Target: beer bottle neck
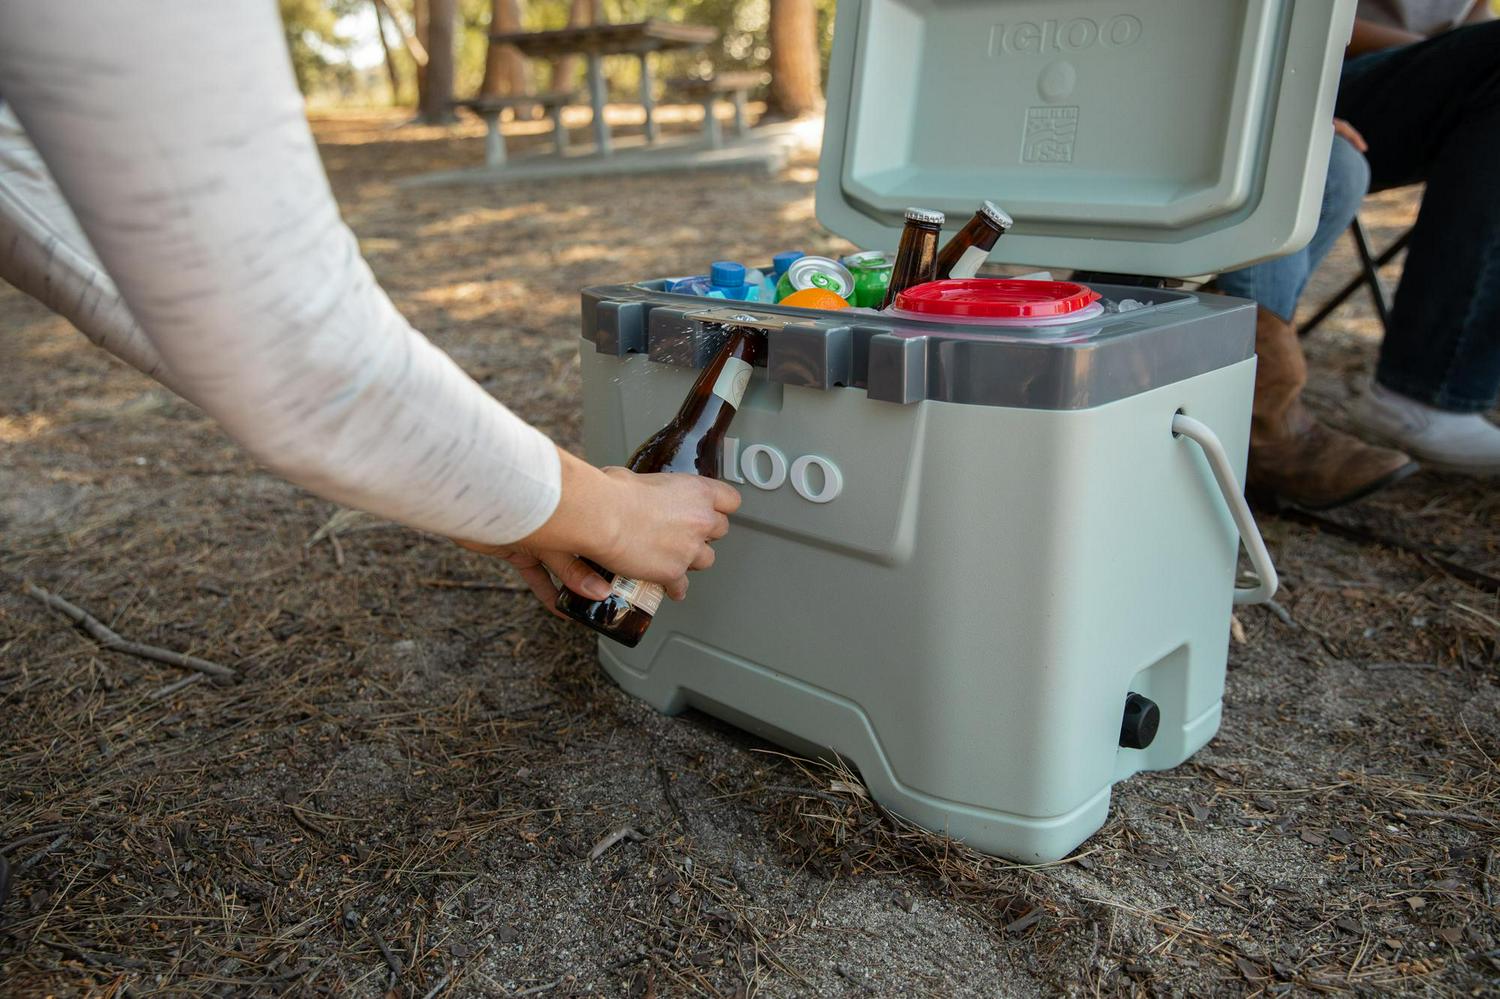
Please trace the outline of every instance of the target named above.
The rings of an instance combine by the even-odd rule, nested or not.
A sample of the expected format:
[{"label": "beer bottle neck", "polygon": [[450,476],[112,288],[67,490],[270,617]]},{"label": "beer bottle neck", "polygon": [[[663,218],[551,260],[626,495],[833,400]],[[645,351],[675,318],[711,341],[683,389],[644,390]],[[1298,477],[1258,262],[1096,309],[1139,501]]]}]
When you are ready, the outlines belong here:
[{"label": "beer bottle neck", "polygon": [[1004,233],[1003,229],[996,225],[982,214],[977,214],[939,251],[935,268],[935,279],[962,278],[972,278]]},{"label": "beer bottle neck", "polygon": [[677,422],[679,426],[695,426],[705,431],[723,432],[740,406],[751,376],[757,343],[762,334],[745,328],[731,327],[726,342],[700,373],[692,389],[678,413]]}]

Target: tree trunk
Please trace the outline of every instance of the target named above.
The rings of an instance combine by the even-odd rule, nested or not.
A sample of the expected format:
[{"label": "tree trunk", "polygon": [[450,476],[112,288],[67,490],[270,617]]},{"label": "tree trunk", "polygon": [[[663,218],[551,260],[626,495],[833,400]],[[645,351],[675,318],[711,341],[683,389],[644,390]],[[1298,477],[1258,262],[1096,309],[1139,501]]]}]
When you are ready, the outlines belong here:
[{"label": "tree trunk", "polygon": [[400,80],[393,52],[387,40],[385,32],[385,11],[379,0],[372,0],[372,6],[375,13],[377,28],[377,32],[390,80],[391,94],[391,101],[393,105],[398,103],[400,99]]},{"label": "tree trunk", "polygon": [[427,0],[412,0],[413,22],[414,33],[408,38],[408,49],[413,45],[422,52],[422,57],[415,60],[415,71],[418,95],[418,118],[421,119],[427,100],[427,79],[428,55],[425,46],[428,36],[428,7]]},{"label": "tree trunk", "polygon": [[770,104],[773,111],[793,117],[814,111],[821,106],[820,57],[816,30],[817,22],[814,0],[771,0],[769,29],[771,81]]},{"label": "tree trunk", "polygon": [[[527,89],[525,59],[514,46],[490,46],[487,50],[484,76],[480,89],[481,96],[513,96],[525,93]],[[520,0],[491,0],[490,32],[518,31],[522,28]]]},{"label": "tree trunk", "polygon": [[426,48],[428,59],[425,76],[425,91],[421,96],[420,118],[427,124],[444,124],[457,121],[452,105],[454,90],[456,0],[426,0]]},{"label": "tree trunk", "polygon": [[[577,87],[579,62],[577,55],[567,55],[553,61],[550,88],[553,92],[566,92]],[[569,27],[576,27],[600,23],[603,19],[602,0],[571,0],[568,23]]]}]

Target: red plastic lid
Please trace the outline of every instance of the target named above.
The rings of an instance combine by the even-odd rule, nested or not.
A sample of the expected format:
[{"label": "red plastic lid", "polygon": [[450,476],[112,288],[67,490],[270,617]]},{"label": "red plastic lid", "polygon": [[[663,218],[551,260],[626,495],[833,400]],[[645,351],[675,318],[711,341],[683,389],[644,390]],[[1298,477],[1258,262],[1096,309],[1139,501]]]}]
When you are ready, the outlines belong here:
[{"label": "red plastic lid", "polygon": [[1101,297],[1098,292],[1073,282],[1004,279],[969,278],[933,281],[909,288],[897,295],[894,306],[904,312],[937,319],[955,317],[975,319],[1034,319],[1066,316],[1086,308]]}]

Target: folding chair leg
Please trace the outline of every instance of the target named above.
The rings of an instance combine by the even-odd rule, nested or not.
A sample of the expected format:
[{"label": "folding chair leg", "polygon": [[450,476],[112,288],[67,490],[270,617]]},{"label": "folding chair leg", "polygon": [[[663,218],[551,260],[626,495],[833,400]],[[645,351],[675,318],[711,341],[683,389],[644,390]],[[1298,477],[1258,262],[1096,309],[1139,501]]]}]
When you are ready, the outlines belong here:
[{"label": "folding chair leg", "polygon": [[1378,270],[1388,264],[1407,246],[1412,234],[1410,228],[1377,256],[1372,258],[1362,226],[1357,219],[1351,224],[1350,231],[1361,259],[1360,273],[1349,281],[1311,317],[1298,328],[1298,336],[1307,336],[1362,287],[1368,288],[1384,330],[1389,334],[1391,327],[1387,299],[1378,277]]},{"label": "folding chair leg", "polygon": [[1390,334],[1391,324],[1386,296],[1378,275],[1378,266],[1371,252],[1363,229],[1357,217],[1350,228],[1361,262],[1364,280],[1368,287],[1371,298],[1385,333]]}]

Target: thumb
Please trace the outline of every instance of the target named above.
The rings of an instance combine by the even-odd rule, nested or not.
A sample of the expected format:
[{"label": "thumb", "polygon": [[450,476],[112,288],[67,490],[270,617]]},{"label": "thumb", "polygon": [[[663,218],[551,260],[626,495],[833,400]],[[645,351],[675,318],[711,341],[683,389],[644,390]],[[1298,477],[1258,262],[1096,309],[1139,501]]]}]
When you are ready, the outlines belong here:
[{"label": "thumb", "polygon": [[566,588],[582,596],[595,600],[602,600],[609,596],[611,591],[610,584],[577,557],[553,553],[543,553],[540,560]]}]

